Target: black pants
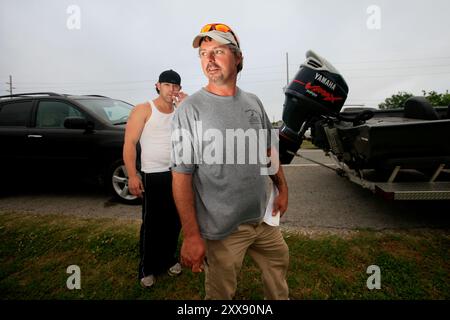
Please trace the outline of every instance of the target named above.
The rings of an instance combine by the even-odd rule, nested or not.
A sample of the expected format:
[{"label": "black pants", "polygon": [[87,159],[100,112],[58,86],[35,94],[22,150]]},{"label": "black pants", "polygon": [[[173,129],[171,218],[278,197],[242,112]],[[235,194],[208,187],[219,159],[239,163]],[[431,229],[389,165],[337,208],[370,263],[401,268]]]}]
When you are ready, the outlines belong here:
[{"label": "black pants", "polygon": [[177,249],[178,241],[181,225],[172,194],[172,179],[171,172],[164,172],[160,173],[143,173],[143,182],[145,191],[144,195],[142,213],[142,222],[140,234],[140,253],[139,278],[151,275],[157,275],[166,271],[178,261],[177,256]]}]

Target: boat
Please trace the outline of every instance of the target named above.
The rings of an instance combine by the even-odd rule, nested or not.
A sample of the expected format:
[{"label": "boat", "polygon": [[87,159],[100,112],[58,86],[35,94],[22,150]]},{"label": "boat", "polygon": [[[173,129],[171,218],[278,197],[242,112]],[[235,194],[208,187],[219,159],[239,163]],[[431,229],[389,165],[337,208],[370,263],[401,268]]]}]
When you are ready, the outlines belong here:
[{"label": "boat", "polygon": [[306,131],[310,130],[313,144],[321,149],[336,162],[337,172],[364,187],[393,199],[402,200],[450,199],[450,115],[449,106],[433,107],[424,97],[414,96],[406,101],[403,109],[377,110],[361,108],[356,111],[341,112],[347,97],[349,89],[345,79],[330,62],[311,50],[306,53],[306,60],[301,66],[295,77],[285,90],[285,102],[283,108],[283,123],[279,130],[280,164],[289,164],[298,153]]}]

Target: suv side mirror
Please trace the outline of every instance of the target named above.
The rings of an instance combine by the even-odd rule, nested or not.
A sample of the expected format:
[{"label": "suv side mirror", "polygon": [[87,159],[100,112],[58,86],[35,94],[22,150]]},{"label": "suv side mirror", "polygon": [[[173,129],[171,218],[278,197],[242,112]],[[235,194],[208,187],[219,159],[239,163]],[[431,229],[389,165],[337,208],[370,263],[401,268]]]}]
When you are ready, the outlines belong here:
[{"label": "suv side mirror", "polygon": [[64,121],[64,127],[68,129],[88,129],[88,122],[85,118],[79,117],[67,117]]}]

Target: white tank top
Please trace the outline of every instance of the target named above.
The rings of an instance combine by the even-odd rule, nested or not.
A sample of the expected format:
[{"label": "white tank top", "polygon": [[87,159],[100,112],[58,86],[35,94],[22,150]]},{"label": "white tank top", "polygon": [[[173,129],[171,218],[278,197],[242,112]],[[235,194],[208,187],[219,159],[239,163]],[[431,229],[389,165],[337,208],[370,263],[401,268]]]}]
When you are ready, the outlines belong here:
[{"label": "white tank top", "polygon": [[146,122],[140,138],[141,152],[141,170],[146,173],[164,172],[169,171],[171,154],[171,125],[175,109],[171,114],[166,114],[159,111],[152,100],[149,100],[152,112],[150,118]]}]

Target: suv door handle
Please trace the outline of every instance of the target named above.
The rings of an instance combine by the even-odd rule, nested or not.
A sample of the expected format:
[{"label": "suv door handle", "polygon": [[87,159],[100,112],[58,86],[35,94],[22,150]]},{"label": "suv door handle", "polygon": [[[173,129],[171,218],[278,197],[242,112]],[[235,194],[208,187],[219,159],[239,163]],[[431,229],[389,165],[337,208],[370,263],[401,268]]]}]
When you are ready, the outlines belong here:
[{"label": "suv door handle", "polygon": [[44,136],[40,135],[29,135],[26,137],[31,138],[41,138]]}]

